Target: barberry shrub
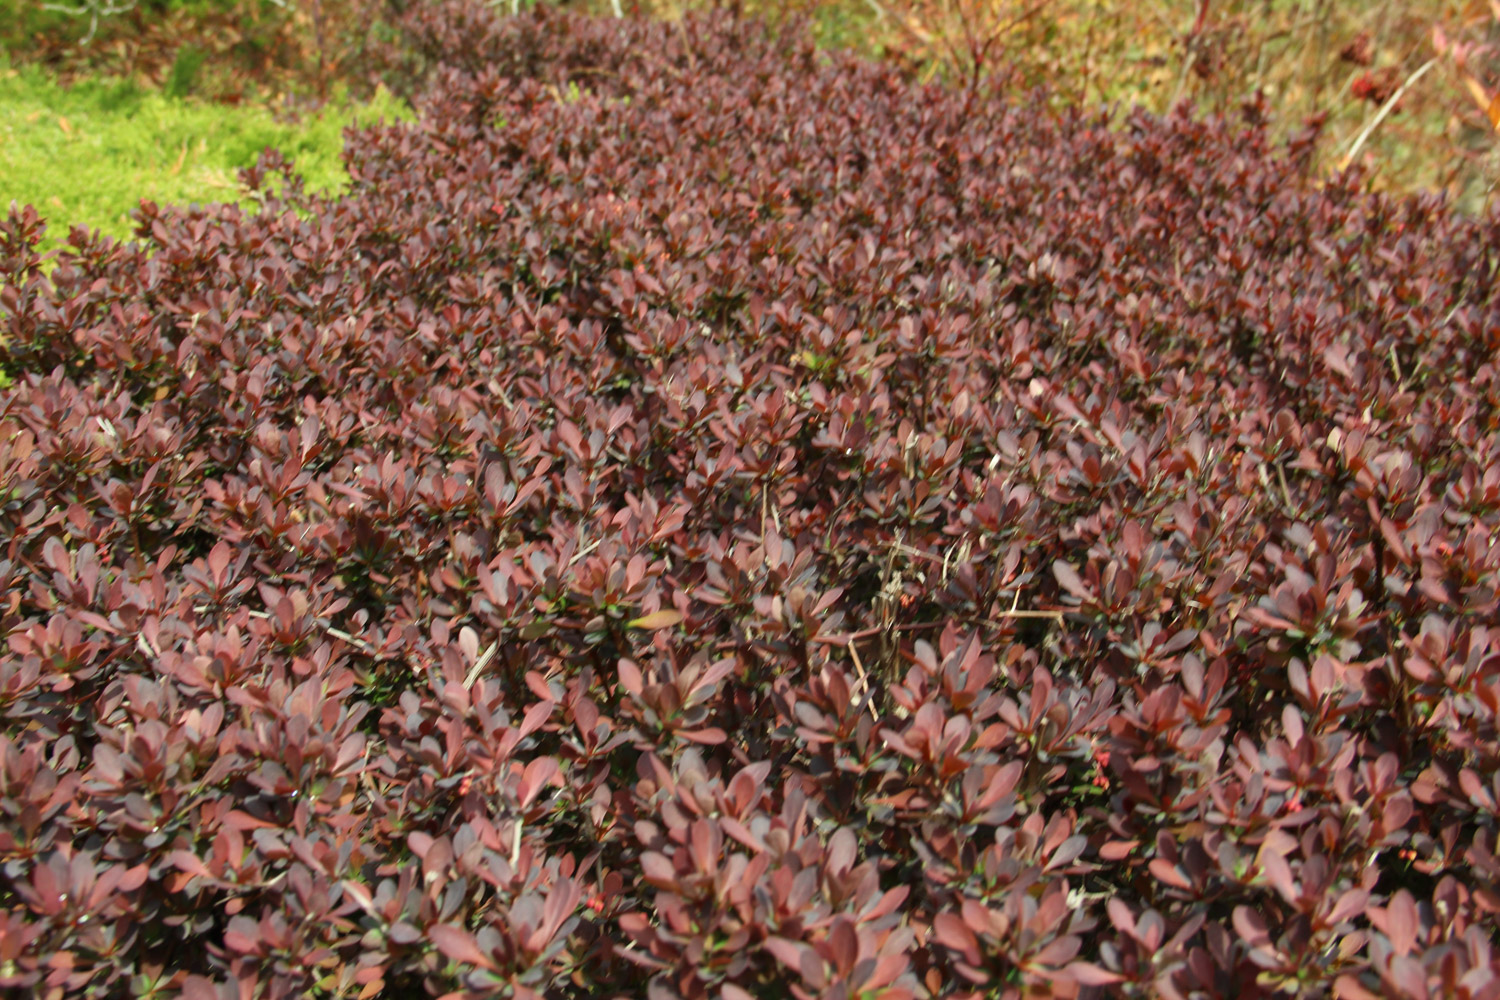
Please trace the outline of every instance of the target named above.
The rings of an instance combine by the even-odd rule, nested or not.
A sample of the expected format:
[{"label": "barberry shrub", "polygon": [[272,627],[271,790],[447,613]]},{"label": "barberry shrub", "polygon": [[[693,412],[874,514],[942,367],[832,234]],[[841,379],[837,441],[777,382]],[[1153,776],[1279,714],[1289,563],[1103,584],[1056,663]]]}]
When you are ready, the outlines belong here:
[{"label": "barberry shrub", "polygon": [[892,72],[717,16],[664,25],[536,13],[512,19],[457,1],[406,12],[407,50],[385,68],[406,80],[420,118],[348,133],[349,191],[315,197],[275,153],[244,174],[256,208],[140,206],[134,243],[77,230],[48,270],[34,211],[13,207],[0,230],[0,542],[0,712],[0,987],[33,996],[648,997],[1491,997],[1496,995],[1500,522],[1500,218],[1459,218],[1436,199],[1366,196],[1357,173],[1316,188],[1301,175],[1308,142],[1273,149],[1257,125],[1137,115],[1120,131],[1085,113],[907,82]]}]

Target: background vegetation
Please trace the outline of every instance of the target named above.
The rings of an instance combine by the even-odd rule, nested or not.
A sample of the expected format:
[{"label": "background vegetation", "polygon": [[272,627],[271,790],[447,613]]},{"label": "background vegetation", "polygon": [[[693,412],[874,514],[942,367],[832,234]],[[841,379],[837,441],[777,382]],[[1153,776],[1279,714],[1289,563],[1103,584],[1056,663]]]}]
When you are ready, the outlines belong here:
[{"label": "background vegetation", "polygon": [[11,67],[0,62],[0,196],[36,207],[55,223],[49,231],[49,248],[65,240],[70,223],[85,223],[119,239],[131,234],[129,214],[143,197],[162,204],[238,200],[241,190],[236,171],[251,165],[266,146],[276,147],[295,162],[309,188],[326,193],[340,191],[348,180],[339,158],[345,124],[405,116],[410,113],[385,90],[369,102],[351,103],[341,89],[326,109],[291,120],[255,103],[229,109],[170,89],[148,89],[131,79],[85,78],[66,88],[37,66]]},{"label": "background vegetation", "polygon": [[[1317,135],[1312,167],[1323,177],[1358,160],[1369,169],[1369,186],[1400,191],[1440,190],[1470,214],[1484,211],[1500,175],[1499,0],[837,0],[584,0],[567,6],[671,19],[694,9],[721,7],[776,24],[805,19],[825,47],[844,47],[897,62],[918,78],[945,76],[970,87],[987,78],[1035,93],[1037,100],[1111,106],[1121,117],[1136,105],[1161,113],[1184,100],[1206,113],[1244,113],[1268,120],[1272,136]],[[135,0],[0,0],[0,44],[15,64],[34,67],[46,76],[4,69],[6,154],[0,155],[0,202],[33,200],[53,221],[85,222],[115,233],[137,197],[204,199],[232,196],[235,171],[263,141],[285,143],[314,186],[336,184],[339,123],[378,92],[381,48],[394,41],[390,25],[409,0]],[[298,116],[331,100],[338,114],[299,123]],[[518,11],[536,0],[495,0]],[[371,113],[393,113],[392,104],[376,102]],[[81,94],[61,89],[84,81]]]},{"label": "background vegetation", "polygon": [[[1494,55],[1500,36],[1500,2],[1493,0],[898,0],[737,0],[732,6],[774,18],[810,16],[825,42],[852,46],[905,62],[923,76],[948,75],[967,82],[994,73],[1014,87],[1035,88],[1050,102],[1113,105],[1121,118],[1136,104],[1160,113],[1185,100],[1204,113],[1236,113],[1247,105],[1270,121],[1272,134],[1284,139],[1314,124],[1322,130],[1314,165],[1324,176],[1358,158],[1372,169],[1373,186],[1404,191],[1420,188],[1444,190],[1467,211],[1480,212],[1494,190],[1497,173],[1495,134],[1500,125],[1500,62]],[[652,13],[669,17],[701,4],[695,0],[645,0]]]},{"label": "background vegetation", "polygon": [[162,203],[236,201],[244,191],[236,175],[270,145],[292,160],[310,190],[334,194],[348,182],[340,159],[345,125],[411,116],[409,109],[375,81],[361,79],[350,66],[363,53],[357,37],[329,34],[335,24],[352,24],[351,6],[328,3],[294,6],[237,0],[148,0],[120,13],[101,17],[90,39],[91,17],[70,15],[35,0],[0,0],[0,208],[13,201],[35,205],[50,225],[43,249],[61,246],[74,224],[84,224],[121,239],[131,233],[129,214],[143,198]]}]

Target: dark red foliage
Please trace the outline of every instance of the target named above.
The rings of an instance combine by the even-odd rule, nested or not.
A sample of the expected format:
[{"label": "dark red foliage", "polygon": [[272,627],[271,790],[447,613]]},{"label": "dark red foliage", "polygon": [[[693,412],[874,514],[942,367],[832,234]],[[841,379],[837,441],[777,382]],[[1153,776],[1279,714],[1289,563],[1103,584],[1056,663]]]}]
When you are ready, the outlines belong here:
[{"label": "dark red foliage", "polygon": [[44,278],[34,212],[14,209],[0,229],[1,362],[14,383],[0,393],[0,706],[0,987],[29,996],[858,997],[1494,997],[1499,993],[1500,655],[1500,217],[1458,218],[1436,200],[1366,196],[1356,174],[1315,189],[1257,127],[1136,115],[1126,125],[904,82],[891,72],[720,18],[665,25],[415,4],[404,27],[413,47],[386,67],[419,100],[421,121],[350,133],[348,194],[313,198],[272,153],[248,173],[261,209],[141,207],[136,245],[79,232]]}]

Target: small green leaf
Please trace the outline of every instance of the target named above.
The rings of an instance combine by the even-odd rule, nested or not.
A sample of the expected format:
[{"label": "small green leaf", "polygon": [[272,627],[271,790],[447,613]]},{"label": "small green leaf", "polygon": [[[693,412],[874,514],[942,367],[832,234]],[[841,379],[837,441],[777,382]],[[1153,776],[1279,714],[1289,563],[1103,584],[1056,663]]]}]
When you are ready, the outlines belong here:
[{"label": "small green leaf", "polygon": [[628,627],[646,630],[656,630],[671,627],[681,622],[684,616],[676,610],[660,610],[626,622]]}]

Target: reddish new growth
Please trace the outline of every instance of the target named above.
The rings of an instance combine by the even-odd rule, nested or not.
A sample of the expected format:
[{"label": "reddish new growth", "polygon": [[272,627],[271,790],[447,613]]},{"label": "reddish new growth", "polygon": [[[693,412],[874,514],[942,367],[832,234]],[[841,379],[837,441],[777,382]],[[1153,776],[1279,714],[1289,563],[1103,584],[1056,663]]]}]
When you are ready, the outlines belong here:
[{"label": "reddish new growth", "polygon": [[1109,765],[1110,759],[1110,753],[1106,750],[1096,750],[1092,757],[1097,772],[1092,779],[1092,784],[1101,789],[1108,789],[1110,785],[1109,777],[1105,772]]},{"label": "reddish new growth", "polygon": [[1355,99],[1382,106],[1393,97],[1400,84],[1400,73],[1395,67],[1388,67],[1382,70],[1360,74],[1350,85],[1350,93]]}]

